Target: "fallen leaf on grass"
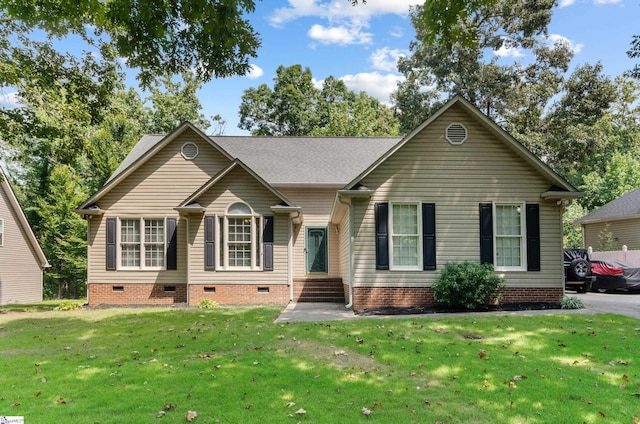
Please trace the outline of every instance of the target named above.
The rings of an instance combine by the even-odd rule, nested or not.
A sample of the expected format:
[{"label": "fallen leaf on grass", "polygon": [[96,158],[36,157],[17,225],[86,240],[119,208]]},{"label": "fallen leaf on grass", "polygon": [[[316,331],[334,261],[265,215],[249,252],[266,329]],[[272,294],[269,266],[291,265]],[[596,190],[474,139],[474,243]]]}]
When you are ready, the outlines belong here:
[{"label": "fallen leaf on grass", "polygon": [[176,405],[171,403],[172,404],[168,404],[164,406],[164,409],[167,410],[175,409],[176,407]]},{"label": "fallen leaf on grass", "polygon": [[307,411],[305,409],[301,408],[299,409],[298,409],[295,413],[299,415],[302,415],[307,413]]},{"label": "fallen leaf on grass", "polygon": [[368,417],[372,412],[372,411],[365,407],[362,407],[361,411],[362,413],[363,414]]},{"label": "fallen leaf on grass", "polygon": [[12,407],[18,407],[22,404],[19,402],[14,402],[16,403],[12,404]]},{"label": "fallen leaf on grass", "polygon": [[60,397],[57,401],[58,404],[66,404],[66,400],[65,399],[61,397],[61,399]]},{"label": "fallen leaf on grass", "polygon": [[186,418],[187,421],[190,422],[194,420],[197,417],[197,413],[198,412],[189,410],[187,413]]},{"label": "fallen leaf on grass", "polygon": [[517,375],[513,377],[513,380],[523,380],[528,378],[524,375]]},{"label": "fallen leaf on grass", "polygon": [[296,403],[294,402],[289,402],[286,404],[287,405],[285,406],[290,408],[296,405]]},{"label": "fallen leaf on grass", "polygon": [[481,359],[487,358],[485,357],[487,356],[485,351],[484,350],[480,350],[478,354],[478,358]]},{"label": "fallen leaf on grass", "polygon": [[156,418],[160,418],[164,416],[165,415],[165,411],[159,411],[156,416]]}]

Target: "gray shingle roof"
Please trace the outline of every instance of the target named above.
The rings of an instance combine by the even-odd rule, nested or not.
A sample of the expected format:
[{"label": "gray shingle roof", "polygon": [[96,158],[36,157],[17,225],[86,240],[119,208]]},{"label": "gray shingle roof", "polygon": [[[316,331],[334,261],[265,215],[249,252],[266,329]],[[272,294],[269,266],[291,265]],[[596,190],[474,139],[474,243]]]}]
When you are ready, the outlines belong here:
[{"label": "gray shingle roof", "polygon": [[400,137],[265,137],[240,136],[211,137],[217,143],[230,154],[242,161],[270,184],[276,186],[299,184],[311,184],[343,186],[351,181],[399,141]]},{"label": "gray shingle roof", "polygon": [[[351,181],[392,147],[402,139],[398,137],[264,137],[242,136],[210,136],[209,138],[232,156],[239,159],[270,184],[276,186],[300,184],[342,186]],[[139,141],[109,179],[108,183],[127,169],[138,159],[163,139],[164,135],[145,135]]]},{"label": "gray shingle roof", "polygon": [[640,216],[640,187],[608,203],[577,220],[575,222],[579,224],[629,218],[633,217]]}]

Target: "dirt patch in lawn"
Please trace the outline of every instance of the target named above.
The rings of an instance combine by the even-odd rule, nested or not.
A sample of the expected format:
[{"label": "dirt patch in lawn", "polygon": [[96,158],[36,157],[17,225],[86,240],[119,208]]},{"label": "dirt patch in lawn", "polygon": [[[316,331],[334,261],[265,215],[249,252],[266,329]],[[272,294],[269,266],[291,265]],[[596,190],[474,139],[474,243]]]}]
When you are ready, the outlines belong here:
[{"label": "dirt patch in lawn", "polygon": [[479,313],[488,312],[511,311],[553,310],[554,309],[561,309],[561,303],[526,302],[524,303],[512,303],[496,305],[491,305],[486,308],[474,310],[459,309],[455,309],[441,305],[413,307],[393,307],[371,308],[353,311],[355,314],[361,316],[388,315],[403,315],[426,314],[441,314],[467,312],[475,312]]}]

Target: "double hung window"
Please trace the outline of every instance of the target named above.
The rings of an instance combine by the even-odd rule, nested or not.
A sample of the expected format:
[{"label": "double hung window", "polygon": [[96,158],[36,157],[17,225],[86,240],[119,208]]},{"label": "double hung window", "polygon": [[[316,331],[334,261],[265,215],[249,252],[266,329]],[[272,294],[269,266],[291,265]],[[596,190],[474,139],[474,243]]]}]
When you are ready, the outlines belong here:
[{"label": "double hung window", "polygon": [[232,204],[227,208],[227,212],[221,219],[221,238],[223,246],[221,250],[221,263],[224,269],[255,269],[260,268],[260,226],[261,220],[259,216],[253,213],[251,207],[244,203],[238,202]]},{"label": "double hung window", "polygon": [[525,246],[525,217],[523,204],[494,204],[494,217],[495,263],[495,269],[503,271],[516,270],[524,270]]},{"label": "double hung window", "polygon": [[160,219],[135,218],[137,219],[120,219],[120,234],[119,238],[120,248],[120,262],[119,264],[121,269],[154,269],[156,270],[165,268],[165,253],[166,249],[165,232],[165,219]]},{"label": "double hung window", "polygon": [[420,239],[421,229],[420,208],[418,203],[393,203],[391,206],[390,223],[391,235],[390,239],[391,245],[391,269],[400,270],[421,270],[421,246]]}]

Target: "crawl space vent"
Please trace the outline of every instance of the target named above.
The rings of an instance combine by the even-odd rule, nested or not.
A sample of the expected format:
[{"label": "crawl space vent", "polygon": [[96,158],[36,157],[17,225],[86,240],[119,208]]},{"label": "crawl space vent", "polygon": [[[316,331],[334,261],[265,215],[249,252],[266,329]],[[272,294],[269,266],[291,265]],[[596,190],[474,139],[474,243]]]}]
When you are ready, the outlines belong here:
[{"label": "crawl space vent", "polygon": [[452,144],[457,145],[464,143],[467,138],[467,130],[462,124],[458,123],[452,123],[447,127],[446,132],[446,137],[448,141]]},{"label": "crawl space vent", "polygon": [[188,142],[183,145],[182,148],[181,152],[184,158],[190,160],[195,159],[196,156],[197,158],[198,152],[198,147],[195,143]]}]

